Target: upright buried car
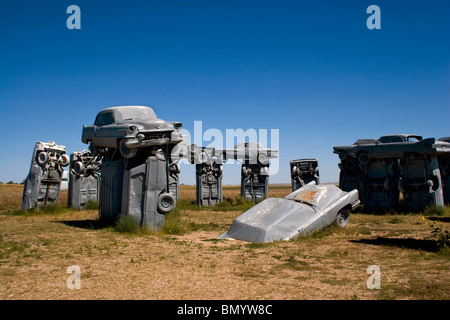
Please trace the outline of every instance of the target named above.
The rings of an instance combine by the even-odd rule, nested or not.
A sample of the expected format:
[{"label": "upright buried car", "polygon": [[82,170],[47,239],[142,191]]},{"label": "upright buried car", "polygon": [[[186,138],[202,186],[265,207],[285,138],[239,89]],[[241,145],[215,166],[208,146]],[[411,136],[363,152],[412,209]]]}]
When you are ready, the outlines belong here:
[{"label": "upright buried car", "polygon": [[30,169],[29,173],[25,181],[22,199],[22,210],[24,211],[35,208],[40,208],[45,206],[49,203],[57,203],[63,174],[63,167],[68,165],[70,160],[63,145],[57,145],[52,141],[46,142],[36,142],[32,157]]},{"label": "upright buried car", "polygon": [[324,228],[334,223],[341,227],[345,227],[349,220],[349,212],[359,206],[358,191],[345,192],[333,185],[316,185],[315,180],[308,184],[283,198],[269,198],[256,205],[245,212],[234,221],[229,230],[220,236],[219,239],[224,239],[231,238],[253,242],[270,242],[280,240],[287,240],[296,238]]},{"label": "upright buried car", "polygon": [[121,106],[103,109],[99,112],[93,125],[83,127],[82,136],[82,142],[91,144],[89,148],[94,156],[98,154],[102,155],[100,183],[100,206],[99,211],[100,219],[106,221],[116,221],[123,217],[127,216],[142,226],[157,230],[163,227],[165,220],[164,216],[175,208],[177,192],[177,183],[178,167],[173,170],[168,170],[177,164],[172,158],[183,156],[178,144],[185,141],[181,131],[183,125],[179,122],[164,121],[158,118],[152,108],[144,106]]},{"label": "upright buried car", "polygon": [[182,139],[181,130],[182,124],[178,122],[170,122],[158,119],[152,108],[145,106],[119,106],[105,109],[99,112],[93,125],[83,127],[82,136],[82,142],[91,144],[91,151],[95,152],[96,148],[103,148],[118,149],[124,158],[133,158],[136,154],[139,148],[179,143]]}]

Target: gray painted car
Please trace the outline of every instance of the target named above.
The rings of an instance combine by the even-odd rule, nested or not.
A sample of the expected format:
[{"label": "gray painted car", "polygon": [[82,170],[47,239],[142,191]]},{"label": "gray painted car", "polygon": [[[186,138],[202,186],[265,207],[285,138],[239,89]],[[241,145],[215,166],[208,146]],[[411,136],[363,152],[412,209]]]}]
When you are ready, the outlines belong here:
[{"label": "gray painted car", "polygon": [[422,136],[414,134],[397,134],[393,135],[385,135],[376,140],[374,139],[360,139],[350,146],[337,146],[333,147],[333,152],[339,155],[340,160],[344,160],[349,156],[357,159],[361,164],[365,164],[369,163],[369,158],[373,157],[380,158],[402,157],[407,153],[421,153],[429,148],[433,145],[435,141],[434,138],[422,139]]},{"label": "gray painted car", "polygon": [[245,212],[234,221],[228,231],[221,235],[218,239],[227,239],[231,238],[241,240],[253,242],[270,242],[280,240],[285,240],[294,239],[324,228],[334,223],[344,228],[348,223],[349,219],[349,212],[358,207],[360,203],[357,190],[353,190],[349,192],[345,192],[333,185],[316,185],[315,180],[308,184],[283,198],[269,198],[257,204]]},{"label": "gray painted car", "polygon": [[93,125],[83,127],[82,136],[82,143],[91,143],[91,149],[102,148],[118,149],[124,158],[131,158],[136,155],[138,148],[171,144],[177,144],[183,140],[181,133],[182,124],[179,122],[169,122],[158,118],[152,108],[145,106],[119,106],[105,109],[99,112]]},{"label": "gray painted car", "polygon": [[52,140],[46,143],[37,141],[35,145],[32,157],[30,169],[29,173],[25,181],[22,199],[22,210],[25,211],[31,209],[44,207],[49,203],[57,204],[63,173],[63,167],[69,165],[70,160],[63,145],[57,145]]}]

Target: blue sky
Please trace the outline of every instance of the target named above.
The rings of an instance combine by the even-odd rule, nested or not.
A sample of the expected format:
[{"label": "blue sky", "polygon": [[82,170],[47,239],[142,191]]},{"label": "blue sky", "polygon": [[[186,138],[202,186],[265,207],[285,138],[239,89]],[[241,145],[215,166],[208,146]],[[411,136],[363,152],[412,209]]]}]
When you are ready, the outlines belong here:
[{"label": "blue sky", "polygon": [[[289,160],[311,157],[318,158],[322,182],[338,182],[338,156],[332,153],[333,146],[350,144],[359,138],[376,138],[385,134],[416,133],[426,137],[450,136],[450,1],[420,1],[250,1],[246,0],[174,1],[17,1],[3,2],[0,11],[0,141],[3,152],[0,158],[0,181],[22,181],[27,175],[35,142],[51,140],[66,146],[67,152],[80,151],[88,147],[81,142],[81,126],[92,124],[97,113],[104,108],[117,105],[149,105],[164,120],[181,121],[186,129],[193,133],[194,121],[203,121],[203,130],[214,128],[224,132],[228,129],[279,129],[279,172],[270,178],[271,183],[290,183]],[[81,8],[81,30],[68,30],[66,8],[73,3]],[[368,30],[366,8],[373,3],[381,8],[381,30]],[[240,165],[230,164],[224,167],[224,184],[239,184]],[[181,183],[194,184],[194,166],[182,165]]]}]

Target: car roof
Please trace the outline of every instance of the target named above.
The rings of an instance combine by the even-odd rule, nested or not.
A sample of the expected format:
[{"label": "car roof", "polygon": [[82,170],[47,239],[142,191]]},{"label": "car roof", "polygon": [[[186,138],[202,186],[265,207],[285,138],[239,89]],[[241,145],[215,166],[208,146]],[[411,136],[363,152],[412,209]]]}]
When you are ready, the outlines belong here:
[{"label": "car roof", "polygon": [[154,111],[151,107],[145,106],[114,106],[116,107],[112,107],[106,108],[100,111],[97,116],[102,114],[109,113],[115,113],[116,110],[119,114],[121,119],[122,117],[123,119],[123,115],[127,115],[124,117],[127,118],[133,115],[133,111],[140,111],[144,110],[146,113],[148,118],[154,119],[158,118],[157,117]]}]

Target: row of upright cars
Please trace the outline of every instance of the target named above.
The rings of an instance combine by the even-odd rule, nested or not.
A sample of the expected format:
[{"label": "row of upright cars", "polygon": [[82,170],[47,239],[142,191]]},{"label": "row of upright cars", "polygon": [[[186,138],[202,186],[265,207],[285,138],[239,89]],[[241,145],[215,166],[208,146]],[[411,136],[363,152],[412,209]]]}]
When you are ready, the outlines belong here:
[{"label": "row of upright cars", "polygon": [[144,226],[158,231],[164,224],[164,216],[175,208],[178,192],[179,159],[184,158],[196,164],[197,184],[197,202],[201,205],[211,205],[221,201],[221,187],[222,163],[230,158],[242,160],[241,185],[241,195],[255,202],[262,201],[237,219],[223,237],[235,237],[243,240],[263,242],[293,238],[336,223],[343,227],[348,223],[349,213],[362,203],[366,209],[389,209],[399,204],[401,193],[406,205],[412,210],[418,210],[429,204],[443,205],[448,199],[448,171],[450,144],[449,138],[435,139],[424,139],[417,135],[400,135],[384,136],[379,139],[362,139],[349,146],[333,147],[340,159],[340,171],[339,187],[319,184],[319,171],[317,159],[302,159],[291,161],[291,174],[293,193],[282,199],[265,199],[268,195],[268,167],[270,158],[278,157],[278,150],[264,149],[260,144],[248,143],[239,144],[229,150],[210,149],[191,145],[186,152],[180,122],[160,120],[151,108],[142,106],[126,106],[103,109],[97,116],[93,124],[82,128],[82,141],[89,145],[89,150],[72,154],[70,158],[65,153],[64,148],[53,143],[37,143],[33,155],[31,168],[24,187],[23,209],[44,206],[48,201],[57,200],[63,167],[70,163],[69,205],[79,206],[88,199],[96,199],[100,204],[99,214],[101,219],[115,221],[122,216],[127,216]]},{"label": "row of upright cars", "polygon": [[450,154],[450,136],[438,139],[432,138],[423,139],[420,135],[411,134],[384,135],[378,139],[360,139],[351,145],[334,147],[333,152],[339,156],[340,161],[339,166],[340,170],[339,185],[342,190],[350,190],[357,189],[362,203],[367,210],[387,210],[398,207],[401,202],[409,211],[419,211],[430,205],[443,206],[450,203],[449,176]]}]

